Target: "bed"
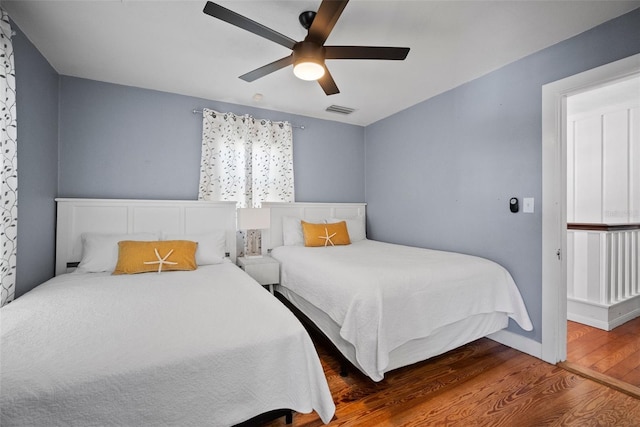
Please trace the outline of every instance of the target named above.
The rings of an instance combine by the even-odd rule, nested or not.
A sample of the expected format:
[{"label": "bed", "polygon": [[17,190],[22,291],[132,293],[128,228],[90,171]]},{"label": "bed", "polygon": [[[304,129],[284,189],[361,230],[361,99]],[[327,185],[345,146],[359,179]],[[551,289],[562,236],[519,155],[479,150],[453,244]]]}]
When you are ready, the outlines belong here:
[{"label": "bed", "polygon": [[[131,425],[227,426],[255,421],[265,414],[281,414],[281,410],[316,411],[324,423],[331,421],[335,408],[317,353],[310,338],[298,320],[268,292],[235,265],[235,203],[219,202],[58,199],[56,276],[0,309],[1,332],[0,355],[0,426],[76,425],[80,426]],[[197,269],[189,271],[166,271],[156,272],[116,275],[100,270],[98,252],[105,241],[120,235],[144,242],[149,234],[172,242],[184,236],[197,240]],[[122,268],[119,257],[116,269]]]},{"label": "bed", "polygon": [[[263,232],[263,251],[280,262],[281,274],[280,284],[276,288],[280,298],[302,319],[311,322],[313,327],[327,337],[349,362],[375,381],[381,381],[388,371],[433,357],[507,327],[511,317],[523,330],[532,330],[532,325],[518,288],[506,269],[492,261],[475,256],[390,244],[366,239],[365,226],[366,204],[324,203],[263,203],[271,212],[271,228]],[[313,224],[334,224],[344,221],[350,237],[350,245],[327,244],[318,246],[306,248],[300,226],[301,220]]]}]

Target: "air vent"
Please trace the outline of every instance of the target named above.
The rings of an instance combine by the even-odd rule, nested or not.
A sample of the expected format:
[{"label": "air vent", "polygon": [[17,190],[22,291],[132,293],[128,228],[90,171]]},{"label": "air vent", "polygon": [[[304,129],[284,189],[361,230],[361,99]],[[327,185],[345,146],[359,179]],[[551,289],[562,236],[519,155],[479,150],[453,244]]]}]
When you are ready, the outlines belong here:
[{"label": "air vent", "polygon": [[347,107],[335,105],[332,105],[326,108],[326,112],[331,112],[346,115],[353,113],[355,109]]}]

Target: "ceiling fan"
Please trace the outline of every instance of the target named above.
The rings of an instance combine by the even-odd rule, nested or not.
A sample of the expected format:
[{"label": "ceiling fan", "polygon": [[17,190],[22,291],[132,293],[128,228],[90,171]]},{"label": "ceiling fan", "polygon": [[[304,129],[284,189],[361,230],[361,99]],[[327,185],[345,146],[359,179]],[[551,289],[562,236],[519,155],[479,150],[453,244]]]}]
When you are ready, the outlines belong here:
[{"label": "ceiling fan", "polygon": [[292,54],[240,76],[244,81],[251,82],[289,65],[294,64],[294,74],[304,80],[317,80],[327,96],[340,92],[325,64],[325,59],[362,59],[385,60],[404,60],[411,49],[396,47],[354,46],[323,46],[349,0],[323,0],[317,12],[309,11],[304,12],[299,15],[299,20],[302,26],[309,32],[303,41],[298,42],[248,18],[212,2],[208,1],[205,6],[204,13],[277,43],[292,50]]}]

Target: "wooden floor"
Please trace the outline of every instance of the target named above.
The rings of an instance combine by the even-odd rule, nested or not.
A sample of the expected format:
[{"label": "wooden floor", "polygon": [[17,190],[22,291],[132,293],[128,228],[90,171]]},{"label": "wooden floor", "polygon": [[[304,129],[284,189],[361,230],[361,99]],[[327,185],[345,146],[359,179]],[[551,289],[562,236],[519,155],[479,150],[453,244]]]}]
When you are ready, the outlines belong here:
[{"label": "wooden floor", "polygon": [[[340,377],[338,362],[320,342],[316,344],[336,407],[336,415],[329,426],[512,426],[640,426],[640,400],[490,340],[484,338],[430,360],[387,373],[383,382],[375,383],[358,372],[351,372],[347,378]],[[323,426],[315,412],[311,414],[294,413],[293,426]],[[266,425],[285,426],[282,418]]]},{"label": "wooden floor", "polygon": [[582,367],[613,378],[640,388],[640,316],[608,332],[575,322],[568,321],[567,344],[567,361]]}]

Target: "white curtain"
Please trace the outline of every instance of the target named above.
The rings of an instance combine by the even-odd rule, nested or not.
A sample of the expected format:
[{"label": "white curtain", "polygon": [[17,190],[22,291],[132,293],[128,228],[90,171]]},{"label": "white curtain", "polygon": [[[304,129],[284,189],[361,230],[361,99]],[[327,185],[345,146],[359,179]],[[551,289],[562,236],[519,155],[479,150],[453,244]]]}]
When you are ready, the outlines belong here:
[{"label": "white curtain", "polygon": [[240,116],[230,113],[219,113],[213,110],[203,109],[202,153],[199,192],[199,200],[238,201],[240,207],[259,207],[263,201],[271,201],[294,202],[294,190],[292,129],[290,123],[256,119],[248,115]]},{"label": "white curtain", "polygon": [[0,238],[1,306],[13,300],[15,293],[16,265],[17,213],[17,134],[15,84],[15,73],[13,51],[11,39],[12,31],[7,13],[0,8],[0,133],[0,142],[3,163],[0,172],[1,177],[0,202],[1,217],[0,228]]}]

